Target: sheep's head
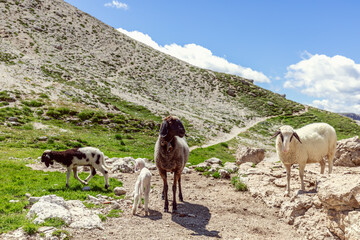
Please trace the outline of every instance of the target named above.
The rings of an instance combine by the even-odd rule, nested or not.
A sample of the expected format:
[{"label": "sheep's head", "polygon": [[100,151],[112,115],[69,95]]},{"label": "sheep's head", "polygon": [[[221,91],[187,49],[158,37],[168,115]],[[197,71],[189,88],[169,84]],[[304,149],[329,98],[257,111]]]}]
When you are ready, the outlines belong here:
[{"label": "sheep's head", "polygon": [[174,116],[167,116],[163,121],[160,128],[160,135],[162,138],[166,138],[171,139],[175,136],[184,137],[185,135],[185,129],[180,119]]},{"label": "sheep's head", "polygon": [[140,159],[136,159],[135,164],[135,171],[142,170],[145,166],[145,161],[143,159],[139,158]]},{"label": "sheep's head", "polygon": [[282,151],[284,152],[288,152],[289,150],[290,144],[294,136],[300,143],[302,143],[298,135],[291,126],[286,125],[279,128],[279,130],[271,137],[273,138],[279,135],[281,140],[282,146]]},{"label": "sheep's head", "polygon": [[46,150],[42,155],[41,160],[41,162],[44,162],[47,168],[48,166],[49,168],[50,163],[52,166],[54,163],[49,154],[51,152],[50,150]]}]

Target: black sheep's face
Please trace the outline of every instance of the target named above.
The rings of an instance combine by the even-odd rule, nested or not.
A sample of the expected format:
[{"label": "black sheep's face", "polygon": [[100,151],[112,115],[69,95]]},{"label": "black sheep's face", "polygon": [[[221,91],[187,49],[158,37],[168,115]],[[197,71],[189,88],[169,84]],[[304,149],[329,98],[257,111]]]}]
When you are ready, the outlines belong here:
[{"label": "black sheep's face", "polygon": [[54,164],[53,160],[52,160],[47,152],[43,153],[43,154],[41,158],[41,162],[44,162],[47,168],[48,167],[50,166],[48,165],[52,165]]},{"label": "black sheep's face", "polygon": [[164,120],[162,124],[160,129],[160,133],[161,137],[165,137],[169,134],[176,136],[174,135],[181,137],[181,138],[185,136],[185,129],[182,123],[179,119],[171,119],[167,120]]}]

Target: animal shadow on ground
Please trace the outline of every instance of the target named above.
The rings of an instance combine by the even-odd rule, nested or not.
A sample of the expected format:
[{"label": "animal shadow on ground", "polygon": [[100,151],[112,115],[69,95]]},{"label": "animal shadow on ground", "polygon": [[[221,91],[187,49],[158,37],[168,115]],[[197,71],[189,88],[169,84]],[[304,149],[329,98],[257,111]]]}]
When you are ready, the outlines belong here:
[{"label": "animal shadow on ground", "polygon": [[148,216],[138,215],[139,217],[143,218],[147,218],[151,220],[156,221],[162,219],[162,213],[158,211],[149,209],[149,214]]},{"label": "animal shadow on ground", "polygon": [[204,206],[198,204],[194,204],[186,202],[182,203],[178,203],[177,208],[178,208],[177,213],[172,214],[172,221],[194,232],[190,235],[199,236],[215,237],[220,238],[219,231],[214,230],[210,231],[206,229],[206,226],[209,222],[211,215],[208,208]]}]

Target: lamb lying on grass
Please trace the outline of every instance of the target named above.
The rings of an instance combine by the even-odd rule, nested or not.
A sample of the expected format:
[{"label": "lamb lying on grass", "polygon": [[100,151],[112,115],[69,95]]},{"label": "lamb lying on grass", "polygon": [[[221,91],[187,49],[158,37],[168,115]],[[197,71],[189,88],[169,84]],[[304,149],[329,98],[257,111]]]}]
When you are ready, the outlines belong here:
[{"label": "lamb lying on grass", "polygon": [[[301,190],[305,191],[303,176],[304,178],[304,173],[305,165],[309,163],[315,163],[319,162],[321,167],[321,174],[324,174],[325,164],[324,157],[327,157],[329,165],[329,175],[332,171],[333,161],[336,149],[337,137],[334,128],[328,124],[324,123],[314,123],[305,126],[295,131],[291,126],[286,125],[281,127],[272,137],[276,137],[276,150],[279,158],[283,163],[286,169],[287,177],[287,186],[285,194],[288,196],[290,192],[290,178],[291,166],[296,163],[299,164],[299,172],[301,183]],[[295,136],[296,140],[292,141]]]},{"label": "lamb lying on grass", "polygon": [[[41,158],[41,162],[44,162],[46,166],[53,165],[55,161],[63,165],[67,168],[67,179],[66,186],[69,187],[69,180],[72,169],[73,171],[74,177],[82,183],[82,184],[87,185],[90,180],[96,173],[96,169],[101,172],[104,176],[105,180],[105,188],[107,189],[109,186],[108,171],[104,161],[104,155],[99,149],[91,147],[85,147],[79,148],[69,149],[65,151],[55,151],[45,150]],[[91,170],[90,174],[84,181],[79,178],[77,172],[77,166],[89,166]]]},{"label": "lamb lying on grass", "polygon": [[144,196],[144,201],[145,215],[148,215],[149,211],[148,212],[148,207],[150,188],[151,176],[152,176],[151,172],[145,167],[145,163],[143,159],[137,159],[135,165],[135,171],[140,170],[140,174],[139,175],[136,183],[135,184],[134,197],[134,201],[132,209],[133,214],[135,214],[139,205],[140,208],[141,202],[141,198],[143,194]]}]

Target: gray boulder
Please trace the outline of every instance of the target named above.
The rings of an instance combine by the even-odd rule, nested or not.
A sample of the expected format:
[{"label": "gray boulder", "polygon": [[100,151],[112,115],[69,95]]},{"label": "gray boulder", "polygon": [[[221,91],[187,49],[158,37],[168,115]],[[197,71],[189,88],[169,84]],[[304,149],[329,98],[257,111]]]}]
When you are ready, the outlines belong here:
[{"label": "gray boulder", "polygon": [[34,223],[39,224],[44,223],[46,219],[53,218],[59,218],[61,219],[72,228],[92,229],[96,228],[103,229],[99,216],[95,214],[85,207],[85,205],[79,200],[72,200],[66,201],[61,197],[54,195],[48,195],[42,197],[32,206],[27,215],[28,218],[35,218],[33,221]]},{"label": "gray boulder", "polygon": [[265,150],[263,149],[255,149],[246,147],[239,145],[239,146],[236,153],[236,163],[239,165],[246,162],[251,162],[257,164],[263,160],[265,156]]}]

